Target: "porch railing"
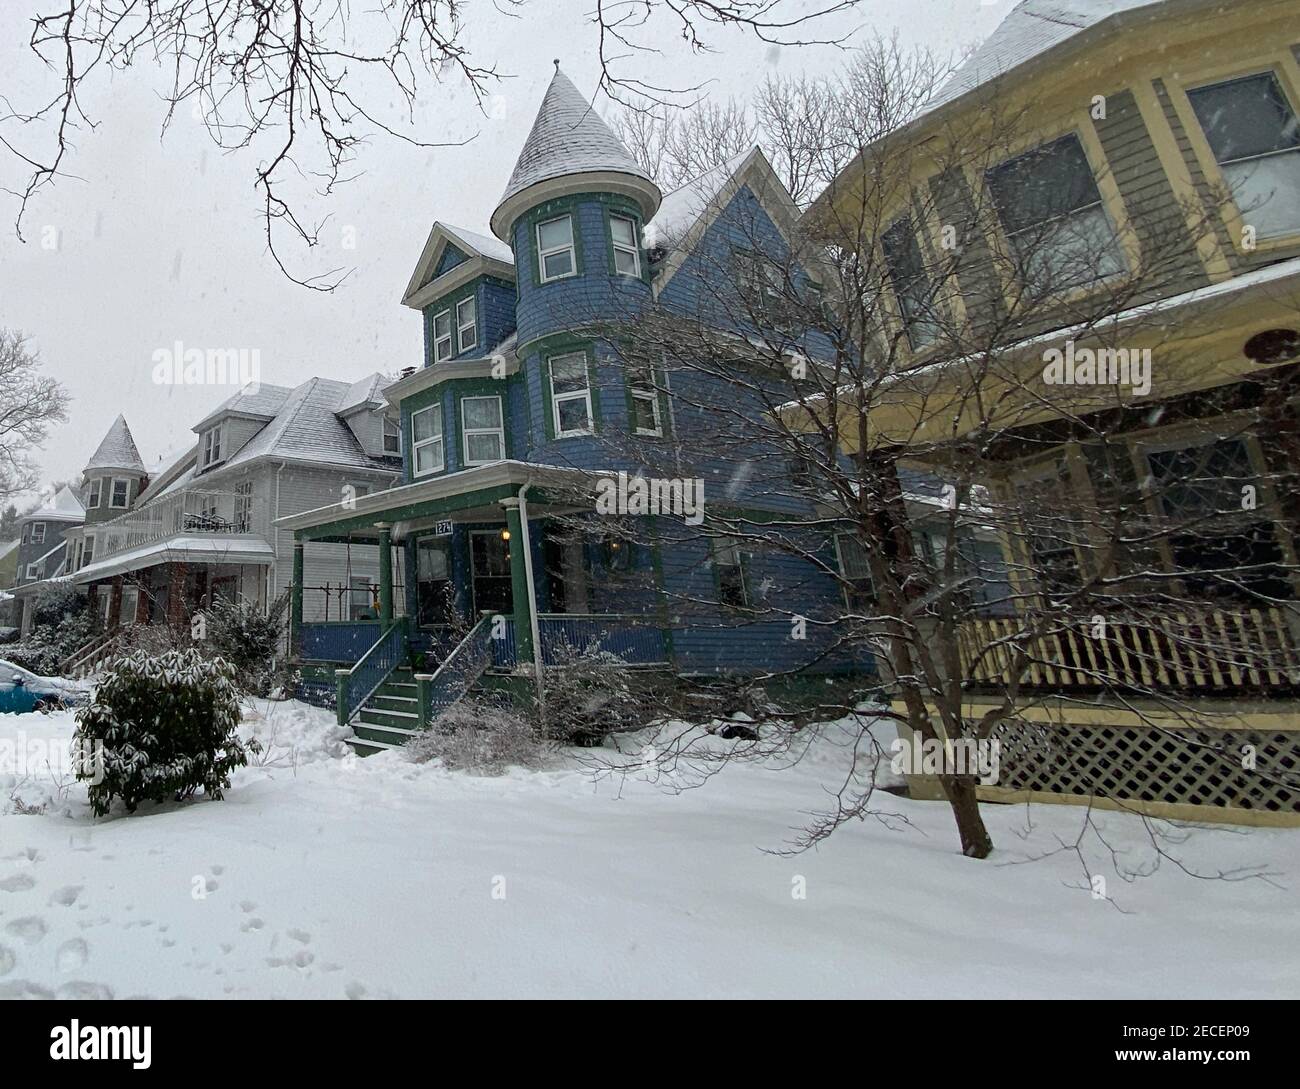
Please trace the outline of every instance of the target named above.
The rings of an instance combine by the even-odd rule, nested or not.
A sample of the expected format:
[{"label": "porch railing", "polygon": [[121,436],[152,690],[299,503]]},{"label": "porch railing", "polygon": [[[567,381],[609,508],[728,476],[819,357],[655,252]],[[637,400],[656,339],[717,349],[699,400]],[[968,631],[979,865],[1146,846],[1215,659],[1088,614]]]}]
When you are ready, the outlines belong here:
[{"label": "porch railing", "polygon": [[371,648],[349,669],[340,669],[335,671],[338,723],[346,727],[363,704],[406,657],[405,618],[396,621],[387,628]]},{"label": "porch railing", "polygon": [[205,489],[187,489],[156,499],[139,508],[96,526],[94,558],[101,559],[179,534],[194,535],[220,534],[224,535],[265,534],[268,524],[265,498],[257,495]]},{"label": "porch railing", "polygon": [[1300,690],[1300,640],[1281,608],[1253,608],[1236,610],[1214,609],[1141,620],[1100,617],[1056,627],[1048,633],[1027,636],[1020,619],[976,619],[965,622],[958,633],[964,673],[977,684],[1003,684],[1016,666],[1018,648],[1024,647],[1025,659],[1020,685],[1031,689],[1165,691],[1199,695],[1255,693],[1266,695]]},{"label": "porch railing", "polygon": [[299,635],[299,653],[303,659],[332,662],[356,662],[369,649],[373,646],[381,633],[380,621],[376,620],[363,621],[303,622]]},{"label": "porch railing", "polygon": [[668,663],[665,633],[662,627],[644,617],[627,614],[542,614],[538,617],[544,665],[561,664],[572,656],[592,650],[614,655],[630,665],[658,665]]},{"label": "porch railing", "polygon": [[486,614],[449,654],[434,673],[417,675],[421,727],[428,727],[446,710],[459,700],[494,662],[496,645],[503,640],[493,639],[494,617]]}]

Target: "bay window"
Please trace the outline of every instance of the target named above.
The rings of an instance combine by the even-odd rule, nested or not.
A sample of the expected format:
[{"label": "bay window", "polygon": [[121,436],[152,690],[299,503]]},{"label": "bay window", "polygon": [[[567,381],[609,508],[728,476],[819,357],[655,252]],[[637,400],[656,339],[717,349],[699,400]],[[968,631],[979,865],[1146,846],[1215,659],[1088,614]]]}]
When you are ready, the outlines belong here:
[{"label": "bay window", "polygon": [[445,456],[441,405],[432,405],[411,414],[412,443],[412,463],[414,475],[419,476],[442,471],[445,466]]}]

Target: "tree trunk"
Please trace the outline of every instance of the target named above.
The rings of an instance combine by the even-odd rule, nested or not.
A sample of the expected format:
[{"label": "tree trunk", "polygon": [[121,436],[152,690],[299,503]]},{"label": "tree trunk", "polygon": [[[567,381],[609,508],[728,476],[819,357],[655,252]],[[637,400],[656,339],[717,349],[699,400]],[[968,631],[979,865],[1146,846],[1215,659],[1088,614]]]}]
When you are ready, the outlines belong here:
[{"label": "tree trunk", "polygon": [[987,857],[993,850],[991,838],[983,821],[976,795],[976,780],[970,776],[942,775],[940,781],[951,807],[958,828],[963,854],[969,857],[982,859]]}]

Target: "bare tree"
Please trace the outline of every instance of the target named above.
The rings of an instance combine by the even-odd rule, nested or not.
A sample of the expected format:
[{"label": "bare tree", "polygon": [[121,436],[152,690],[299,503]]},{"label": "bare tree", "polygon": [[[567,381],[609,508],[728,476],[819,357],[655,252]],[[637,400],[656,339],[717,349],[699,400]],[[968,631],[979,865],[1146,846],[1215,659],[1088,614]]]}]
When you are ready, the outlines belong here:
[{"label": "bare tree", "polygon": [[[771,724],[762,743],[718,756],[675,724],[653,745],[654,761],[675,766],[803,750],[811,722],[843,715],[856,724],[855,765],[830,808],[806,827],[794,846],[807,847],[872,811],[882,720],[937,757],[931,778],[952,809],[963,853],[983,859],[993,847],[976,798],[981,772],[953,757],[1001,746],[1000,786],[1093,798],[1276,807],[1295,795],[1294,744],[1241,722],[1231,701],[1283,696],[1300,684],[1296,550],[1297,381],[1295,340],[1261,343],[1239,382],[1203,382],[1215,356],[1194,346],[1197,333],[1229,326],[1229,301],[1197,291],[1196,244],[1212,231],[1226,193],[1186,206],[1158,194],[1125,193],[1125,219],[1113,223],[1074,138],[1025,151],[1038,125],[990,94],[975,125],[940,127],[918,153],[903,129],[926,94],[921,83],[900,102],[891,83],[864,73],[853,85],[870,106],[850,152],[866,164],[855,182],[830,189],[775,253],[764,225],[733,216],[732,231],[752,233],[729,253],[696,255],[702,291],[694,308],[658,303],[618,323],[591,322],[590,333],[618,346],[626,384],[651,382],[674,422],[669,442],[608,436],[612,464],[632,459],[645,477],[704,478],[712,489],[702,525],[662,518],[594,519],[589,532],[622,534],[675,559],[728,570],[704,589],[669,573],[658,586],[674,624],[712,623],[720,629],[784,626],[803,646],[798,665],[772,669],[755,682],[770,685],[869,650],[880,666],[887,701],[868,716],[853,699],[801,698],[764,711]],[[790,118],[787,131],[825,132],[818,119]],[[1161,821],[1147,821],[1162,856],[1171,842]],[[809,596],[814,573],[840,593]],[[1081,727],[1105,707],[1114,726]]]},{"label": "bare tree", "polygon": [[27,338],[19,331],[0,328],[0,499],[34,488],[39,476],[33,453],[44,443],[50,424],[65,420],[68,394],[53,377],[41,375],[39,357]]},{"label": "bare tree", "polygon": [[[460,0],[384,0],[361,11],[332,0],[236,0],[218,5],[195,0],[66,0],[61,8],[35,11],[28,45],[57,80],[56,89],[29,105],[0,94],[0,145],[22,173],[21,181],[3,190],[17,199],[16,229],[21,240],[23,217],[35,195],[68,172],[67,162],[77,135],[100,124],[83,106],[89,87],[131,69],[160,70],[166,75],[162,127],[164,134],[180,110],[190,110],[219,147],[255,157],[254,184],[262,202],[263,228],[273,261],[296,283],[319,290],[333,291],[347,274],[338,268],[301,275],[288,272],[285,245],[318,246],[324,217],[310,218],[302,208],[350,177],[366,139],[378,133],[422,147],[441,146],[422,137],[412,112],[423,80],[459,81],[480,104],[500,73],[494,61],[476,62],[465,45],[466,5]],[[634,79],[628,59],[656,52],[650,44],[663,29],[674,29],[695,52],[708,52],[713,33],[736,26],[775,44],[798,45],[831,39],[816,32],[828,17],[853,7],[858,0],[832,0],[812,10],[785,0],[748,0],[617,3],[600,1],[591,13],[602,73],[598,93],[666,99],[684,89]],[[527,0],[508,0],[501,10],[522,16]]]}]

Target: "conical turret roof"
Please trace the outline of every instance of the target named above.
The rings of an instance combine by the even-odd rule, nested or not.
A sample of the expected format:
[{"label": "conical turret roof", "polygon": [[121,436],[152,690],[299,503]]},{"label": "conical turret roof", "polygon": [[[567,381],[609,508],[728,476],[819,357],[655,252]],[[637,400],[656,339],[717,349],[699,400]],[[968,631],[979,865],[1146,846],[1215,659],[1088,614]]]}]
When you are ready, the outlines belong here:
[{"label": "conical turret roof", "polygon": [[658,188],[599,114],[562,71],[557,67],[505,191],[492,218],[492,231],[505,241],[512,220],[528,206],[527,191],[538,184],[572,176],[596,174],[621,176],[599,186],[603,190],[622,191],[638,200],[647,219],[655,213],[661,199]]},{"label": "conical turret roof", "polygon": [[124,416],[119,414],[85,467],[86,471],[97,469],[117,469],[134,471],[144,476],[147,472]]}]

